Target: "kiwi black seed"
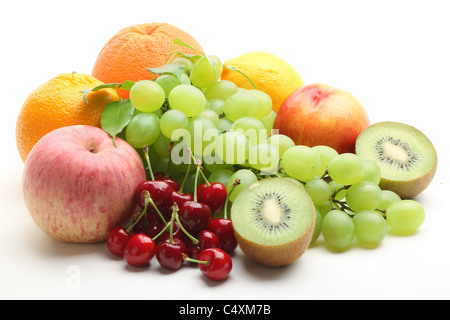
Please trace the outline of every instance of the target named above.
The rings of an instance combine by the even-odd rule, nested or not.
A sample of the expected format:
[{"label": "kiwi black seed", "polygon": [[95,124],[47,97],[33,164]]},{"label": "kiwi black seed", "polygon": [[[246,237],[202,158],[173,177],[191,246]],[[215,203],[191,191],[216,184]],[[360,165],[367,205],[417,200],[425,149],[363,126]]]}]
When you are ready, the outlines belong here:
[{"label": "kiwi black seed", "polygon": [[310,197],[301,185],[289,179],[283,178],[267,178],[254,183],[242,191],[234,200],[231,210],[231,218],[238,243],[245,255],[266,266],[283,266],[291,263],[298,259],[306,250],[310,243],[314,229],[315,209]]},{"label": "kiwi black seed", "polygon": [[402,198],[411,198],[416,196],[426,189],[434,177],[437,167],[437,153],[431,141],[420,131],[412,126],[396,122],[390,122],[389,121],[376,123],[370,126],[360,134],[356,142],[355,150],[357,155],[365,159],[369,159],[377,162],[381,169],[382,175],[380,183],[381,188],[396,192]]}]

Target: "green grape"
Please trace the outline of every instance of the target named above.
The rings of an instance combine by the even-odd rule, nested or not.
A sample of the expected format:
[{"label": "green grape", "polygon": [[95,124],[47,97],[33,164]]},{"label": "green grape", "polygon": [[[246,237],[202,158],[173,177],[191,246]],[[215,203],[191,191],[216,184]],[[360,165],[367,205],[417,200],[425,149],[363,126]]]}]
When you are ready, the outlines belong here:
[{"label": "green grape", "polygon": [[224,118],[220,118],[218,123],[217,128],[218,128],[220,132],[224,132],[231,129],[233,122],[232,122],[229,120]]},{"label": "green grape", "polygon": [[172,135],[176,129],[187,129],[189,124],[187,116],[182,112],[178,110],[172,109],[167,111],[161,116],[160,123],[160,128],[162,133],[165,137],[170,139],[177,140],[180,138],[179,134],[174,136]]},{"label": "green grape", "polygon": [[332,190],[330,186],[327,182],[320,178],[315,178],[310,180],[305,183],[305,190],[307,191],[315,205],[320,205],[325,203],[329,201],[332,194]]},{"label": "green grape", "polygon": [[153,112],[161,108],[165,101],[165,93],[162,87],[154,81],[147,80],[143,80],[134,84],[130,91],[129,95],[131,104],[137,109],[142,112]]},{"label": "green grape", "polygon": [[354,224],[352,220],[348,215],[348,214],[340,210],[332,210],[325,215],[322,222],[322,234],[324,238],[326,243],[330,248],[338,250],[342,250],[348,248],[352,243],[355,236],[355,229]]},{"label": "green grape", "polygon": [[226,80],[220,80],[215,83],[207,88],[205,92],[205,96],[207,100],[213,100],[218,99],[224,101],[231,95],[237,92],[239,90],[238,89],[237,85],[230,81]]},{"label": "green grape", "polygon": [[206,105],[206,99],[202,91],[194,86],[185,84],[174,87],[170,93],[168,98],[171,109],[175,109],[180,111],[184,113],[187,117],[194,117],[200,114],[204,109]]},{"label": "green grape", "polygon": [[213,110],[217,113],[218,116],[220,116],[224,113],[223,109],[224,105],[224,101],[219,99],[210,99],[212,100],[208,100],[206,107],[207,108]]},{"label": "green grape", "polygon": [[230,194],[229,199],[232,203],[240,192],[247,187],[252,184],[258,181],[257,177],[251,170],[247,169],[240,169],[235,172],[230,178],[226,186],[227,187],[227,191],[230,192],[233,185],[237,178],[238,179],[240,180],[240,184],[236,186]]},{"label": "green grape", "polygon": [[211,183],[222,183],[226,187],[231,177],[234,173],[234,171],[228,169],[222,168],[220,168],[215,170],[209,175],[208,180]]},{"label": "green grape", "polygon": [[318,153],[321,160],[321,170],[320,175],[322,176],[326,171],[331,160],[339,155],[339,153],[334,149],[328,146],[322,145],[318,145],[311,148],[317,153]]},{"label": "green grape", "polygon": [[219,136],[216,140],[215,147],[216,154],[220,157],[221,160],[227,164],[244,164],[248,160],[249,154],[249,142],[247,138],[243,133],[236,131],[227,131]]},{"label": "green grape", "polygon": [[258,119],[262,119],[269,115],[271,113],[272,109],[272,101],[269,95],[262,91],[254,89],[252,89],[247,92],[249,92],[255,95],[255,96],[258,100],[259,104],[256,113],[252,116]]},{"label": "green grape", "polygon": [[380,187],[372,182],[366,181],[362,181],[353,185],[347,190],[346,197],[346,201],[348,206],[353,210],[357,212],[376,209],[379,203],[381,196],[381,191]]},{"label": "green grape", "polygon": [[315,206],[318,211],[316,211],[317,213],[323,217],[329,212],[333,209],[333,205],[331,201],[328,201],[324,203],[319,205],[315,205]]},{"label": "green grape", "polygon": [[361,158],[354,154],[348,153],[344,153],[336,157],[331,160],[328,166],[328,172],[331,178],[335,181],[343,185],[352,185],[357,183],[361,181],[364,175],[364,166]]},{"label": "green grape", "polygon": [[[169,74],[165,74],[161,75],[156,79],[156,83],[158,83],[163,89],[165,93],[165,96],[168,97],[172,89],[180,84],[186,84],[191,85],[189,77],[185,74],[183,73],[180,78],[182,78],[179,80],[175,75]],[[181,83],[180,82],[181,79]]]},{"label": "green grape", "polygon": [[355,235],[360,245],[365,246],[371,247],[379,245],[385,237],[387,233],[387,225],[386,220],[379,212],[372,210],[366,210],[358,213],[353,217],[353,221],[355,228]]},{"label": "green grape", "polygon": [[155,150],[158,155],[165,158],[169,158],[170,157],[169,148],[170,143],[172,142],[171,139],[170,139],[166,137],[162,134],[161,133],[153,145]]},{"label": "green grape", "polygon": [[214,110],[206,108],[206,109],[201,112],[197,117],[203,117],[208,119],[213,123],[215,127],[217,127],[219,122],[219,117],[217,113]]},{"label": "green grape", "polygon": [[250,117],[244,117],[240,118],[233,122],[231,129],[242,132],[248,138],[250,145],[255,145],[266,138],[266,131],[262,122],[256,118]]},{"label": "green grape", "polygon": [[[316,242],[316,241],[319,237],[322,231],[322,225],[323,219],[322,214],[318,213],[316,215],[314,229],[312,237],[310,244],[310,246]],[[316,211],[317,213],[317,210]]]},{"label": "green grape", "polygon": [[127,126],[126,131],[126,139],[130,145],[136,148],[142,148],[146,145],[150,146],[156,141],[159,136],[160,132],[160,121],[158,117],[153,113],[139,113],[132,118]]},{"label": "green grape", "polygon": [[275,147],[265,142],[263,142],[256,145],[250,146],[249,153],[249,163],[252,168],[259,170],[264,174],[275,174],[278,170],[279,158],[279,154]]},{"label": "green grape", "polygon": [[390,190],[382,190],[380,200],[376,209],[385,210],[389,207],[389,205],[393,203],[401,200],[400,196],[394,192]]},{"label": "green grape", "polygon": [[172,63],[185,66],[184,73],[190,73],[191,70],[194,63],[193,61],[188,58],[180,56],[179,56],[175,58],[170,62]]},{"label": "green grape", "polygon": [[367,159],[362,159],[364,167],[364,175],[362,179],[364,181],[369,181],[374,183],[378,185],[380,183],[381,179],[381,169],[377,163],[375,161]]},{"label": "green grape", "polygon": [[267,116],[261,119],[260,119],[266,129],[268,133],[267,135],[271,135],[270,134],[273,129],[274,121],[276,117],[276,112],[272,110]]},{"label": "green grape", "polygon": [[281,134],[274,134],[267,139],[267,143],[271,144],[272,145],[278,150],[280,158],[283,156],[284,152],[290,148],[295,146],[295,144],[293,140],[289,137],[285,135]]},{"label": "green grape", "polygon": [[224,111],[225,117],[233,122],[240,118],[245,117],[252,117],[257,111],[259,103],[258,99],[252,94],[247,91],[238,91],[230,96],[224,103]]},{"label": "green grape", "polygon": [[298,145],[290,148],[284,152],[283,157],[281,161],[281,166],[286,172],[290,176],[303,182],[305,182],[312,179],[320,174],[321,164],[319,155],[315,152],[310,147]]},{"label": "green grape", "polygon": [[209,144],[213,142],[218,135],[218,131],[212,121],[207,118],[199,116],[189,119],[188,131],[191,139],[184,138],[190,141],[190,147],[192,152],[196,155],[203,156],[205,149]]},{"label": "green grape", "polygon": [[223,66],[220,60],[217,56],[209,55],[211,56],[205,56],[196,61],[192,67],[190,73],[190,79],[193,85],[200,88],[207,88],[211,86],[217,82],[220,77],[222,73]]},{"label": "green grape", "polygon": [[386,210],[386,216],[387,222],[392,231],[393,232],[400,235],[410,235],[416,232],[420,227],[423,223],[425,219],[425,211],[422,205],[418,202],[414,200],[403,200],[392,203]]}]

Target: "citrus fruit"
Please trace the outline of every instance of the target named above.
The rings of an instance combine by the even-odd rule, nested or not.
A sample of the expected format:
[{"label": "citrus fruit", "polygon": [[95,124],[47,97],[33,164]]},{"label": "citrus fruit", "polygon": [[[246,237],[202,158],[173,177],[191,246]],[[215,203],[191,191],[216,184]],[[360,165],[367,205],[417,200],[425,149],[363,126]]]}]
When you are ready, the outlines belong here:
[{"label": "citrus fruit", "polygon": [[[224,65],[233,67],[242,72],[254,83],[257,89],[263,91],[271,97],[273,105],[273,109],[276,113],[286,98],[295,90],[304,85],[304,81],[296,69],[286,61],[279,57],[269,53],[260,51],[250,52],[229,60],[224,63]],[[222,74],[222,79],[231,81],[241,88],[252,89],[254,88],[250,81],[243,75],[236,71],[224,68]]]},{"label": "citrus fruit", "polygon": [[71,73],[63,73],[53,78],[36,89],[28,96],[21,109],[16,124],[16,140],[17,146],[20,156],[24,162],[33,147],[41,137],[53,130],[61,127],[73,125],[88,125],[100,127],[101,114],[105,106],[109,103],[120,99],[113,89],[103,89],[96,92],[90,92],[86,97],[88,104],[83,100],[83,94],[79,91],[91,89],[104,83],[87,74]]},{"label": "citrus fruit", "polygon": [[[197,54],[197,52],[186,47],[177,45],[173,47],[173,39],[178,38],[193,48],[200,51],[203,50],[199,43],[189,34],[175,26],[165,23],[147,23],[128,26],[118,32],[107,42],[98,55],[92,71],[92,75],[105,83],[122,83],[127,80],[135,81],[152,79],[152,73],[146,68],[153,68],[165,64],[172,47],[174,52],[182,52],[186,54]],[[125,99],[129,97],[129,91],[118,89],[120,96]]]}]

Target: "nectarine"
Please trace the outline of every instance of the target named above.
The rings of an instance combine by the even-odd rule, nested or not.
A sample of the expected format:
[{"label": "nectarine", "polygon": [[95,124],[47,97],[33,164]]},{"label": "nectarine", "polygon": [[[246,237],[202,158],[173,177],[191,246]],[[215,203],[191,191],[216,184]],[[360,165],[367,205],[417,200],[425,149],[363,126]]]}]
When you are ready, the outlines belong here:
[{"label": "nectarine", "polygon": [[274,124],[274,129],[278,129],[280,134],[288,135],[298,145],[304,145],[312,147],[318,145],[326,145],[331,147],[340,153],[354,152],[355,144],[357,138],[360,133],[369,126],[369,118],[367,113],[359,101],[351,94],[340,89],[334,88],[324,84],[313,84],[300,87],[295,91],[284,101],[277,114]]}]

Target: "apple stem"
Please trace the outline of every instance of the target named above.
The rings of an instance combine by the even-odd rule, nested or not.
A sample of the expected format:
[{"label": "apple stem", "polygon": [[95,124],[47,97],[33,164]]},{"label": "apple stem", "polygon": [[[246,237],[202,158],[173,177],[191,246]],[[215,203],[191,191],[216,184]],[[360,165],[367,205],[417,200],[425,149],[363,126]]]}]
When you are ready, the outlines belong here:
[{"label": "apple stem", "polygon": [[[183,193],[183,189],[187,180],[187,178],[188,178],[191,166],[191,161],[189,161],[188,167],[186,171],[186,173],[179,190],[179,193]],[[191,153],[191,152],[190,148],[186,148],[186,150],[190,155]]]},{"label": "apple stem", "polygon": [[241,183],[240,179],[236,179],[232,185],[229,192],[227,194],[226,201],[225,199],[224,214],[224,218],[227,219],[228,210],[228,206],[229,198],[231,194],[235,187],[239,185]]},{"label": "apple stem", "polygon": [[154,181],[155,179],[152,169],[149,156],[148,157],[149,146],[147,145],[145,145],[143,149],[145,160],[146,160],[148,169],[152,180]]}]

